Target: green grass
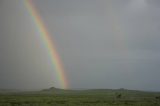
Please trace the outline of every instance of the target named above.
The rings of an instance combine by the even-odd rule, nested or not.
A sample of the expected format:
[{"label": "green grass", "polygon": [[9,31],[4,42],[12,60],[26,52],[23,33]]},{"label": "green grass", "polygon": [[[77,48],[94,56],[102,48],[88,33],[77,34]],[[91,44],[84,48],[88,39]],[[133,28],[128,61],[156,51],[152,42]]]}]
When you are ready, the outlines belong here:
[{"label": "green grass", "polygon": [[[159,100],[154,97],[160,96],[160,93],[146,92],[135,91],[123,90],[93,90],[75,91],[57,90],[53,90],[51,91],[31,92],[12,93],[0,94],[0,106],[160,106],[160,100]],[[120,95],[122,96],[118,98],[117,95],[121,94]]]}]

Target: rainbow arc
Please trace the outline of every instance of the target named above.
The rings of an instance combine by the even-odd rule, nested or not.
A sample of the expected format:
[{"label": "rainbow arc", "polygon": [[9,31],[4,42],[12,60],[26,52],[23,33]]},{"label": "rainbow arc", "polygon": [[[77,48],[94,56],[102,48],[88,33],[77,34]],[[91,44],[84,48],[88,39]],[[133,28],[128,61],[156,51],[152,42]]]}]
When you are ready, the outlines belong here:
[{"label": "rainbow arc", "polygon": [[31,1],[33,0],[24,0],[24,3],[27,9],[33,20],[35,24],[38,29],[39,33],[39,37],[41,38],[44,43],[44,44],[48,51],[49,56],[51,60],[53,66],[56,72],[56,76],[54,77],[58,78],[58,80],[61,86],[61,88],[66,89],[70,88],[69,87],[68,80],[66,76],[65,69],[64,71],[63,65],[61,61],[60,57],[57,51],[54,43],[52,39],[51,41],[51,36],[48,31],[42,19],[42,18],[35,7],[33,2]]}]

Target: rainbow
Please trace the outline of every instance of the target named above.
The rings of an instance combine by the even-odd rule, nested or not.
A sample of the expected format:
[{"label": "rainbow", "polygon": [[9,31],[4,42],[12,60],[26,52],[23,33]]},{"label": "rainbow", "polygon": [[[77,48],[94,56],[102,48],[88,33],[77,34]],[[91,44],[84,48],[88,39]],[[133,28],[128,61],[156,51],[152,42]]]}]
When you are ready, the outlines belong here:
[{"label": "rainbow", "polygon": [[[115,43],[114,48],[116,50],[121,51],[123,52],[119,52],[120,55],[128,57],[126,56],[130,55],[128,51],[128,41],[127,39],[128,33],[126,29],[123,25],[121,21],[121,19],[113,6],[114,6],[113,1],[111,0],[107,0],[105,1],[107,12],[107,14],[106,14],[110,19],[111,28]],[[121,65],[125,73],[125,74],[129,74],[130,71],[128,70],[132,70],[129,68],[131,67],[130,64],[124,63],[122,61]]]},{"label": "rainbow", "polygon": [[114,1],[110,0],[106,0],[106,6],[107,16],[110,18],[111,22],[110,20],[111,26],[110,25],[112,32],[115,39],[115,48],[121,50],[127,50],[127,35],[128,35],[126,30],[124,28],[124,26],[123,26],[119,16],[118,15],[115,9],[114,7],[113,9],[113,4],[112,2]]},{"label": "rainbow", "polygon": [[51,41],[51,36],[48,31],[41,17],[35,7],[33,2],[31,1],[33,0],[24,0],[24,3],[26,7],[34,22],[36,26],[37,27],[40,34],[39,36],[42,40],[44,44],[44,45],[47,49],[49,56],[50,60],[51,58],[50,62],[51,61],[56,72],[56,77],[58,77],[58,80],[60,84],[61,88],[66,89],[70,88],[69,87],[68,79],[66,77],[65,71],[62,64],[59,54],[58,54],[54,43],[52,39]]}]

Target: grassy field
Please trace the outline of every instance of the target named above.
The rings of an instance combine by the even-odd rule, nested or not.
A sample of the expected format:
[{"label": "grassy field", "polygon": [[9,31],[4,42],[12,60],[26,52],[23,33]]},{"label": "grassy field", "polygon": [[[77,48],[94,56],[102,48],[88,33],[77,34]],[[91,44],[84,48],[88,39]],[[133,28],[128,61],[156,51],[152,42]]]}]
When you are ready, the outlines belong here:
[{"label": "grassy field", "polygon": [[145,92],[126,90],[109,90],[105,89],[89,90],[65,90],[53,89],[51,90],[46,90],[38,92],[29,92],[9,93],[1,93],[0,96],[0,106],[160,106],[160,93],[150,92]]}]

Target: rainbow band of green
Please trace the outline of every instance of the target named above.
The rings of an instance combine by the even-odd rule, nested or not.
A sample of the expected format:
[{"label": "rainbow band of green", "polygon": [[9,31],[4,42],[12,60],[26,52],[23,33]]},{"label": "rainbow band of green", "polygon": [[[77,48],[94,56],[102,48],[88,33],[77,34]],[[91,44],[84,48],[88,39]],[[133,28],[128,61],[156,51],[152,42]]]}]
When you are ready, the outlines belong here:
[{"label": "rainbow band of green", "polygon": [[52,41],[49,33],[42,20],[33,3],[32,0],[24,0],[24,3],[28,11],[35,23],[37,28],[38,28],[40,33],[40,37],[44,43],[44,44],[48,51],[48,53],[51,59],[52,65],[53,63],[54,68],[56,71],[56,76],[54,77],[58,77],[58,80],[60,84],[61,88],[66,89],[69,87],[68,80],[67,80],[65,72],[60,58],[55,47],[55,45],[53,41],[53,39]]}]

